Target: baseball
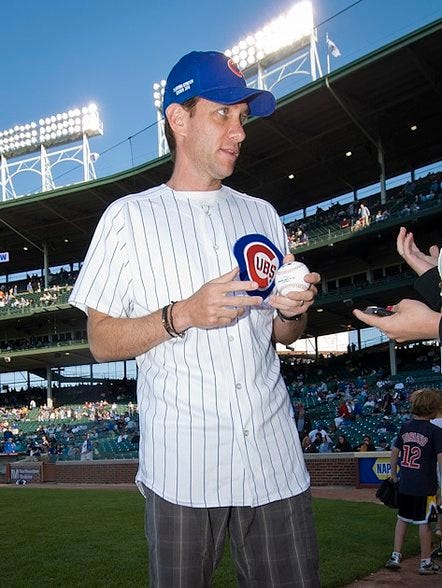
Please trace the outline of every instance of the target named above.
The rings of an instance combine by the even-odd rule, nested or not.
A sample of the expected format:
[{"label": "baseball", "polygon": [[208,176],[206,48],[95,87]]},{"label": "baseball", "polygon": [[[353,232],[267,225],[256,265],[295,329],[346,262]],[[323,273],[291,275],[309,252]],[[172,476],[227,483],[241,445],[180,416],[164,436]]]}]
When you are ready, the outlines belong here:
[{"label": "baseball", "polygon": [[288,293],[292,291],[306,291],[311,285],[304,281],[304,276],[311,272],[306,265],[297,261],[292,261],[281,266],[277,271],[275,275],[275,285],[278,293],[283,296],[287,296]]}]

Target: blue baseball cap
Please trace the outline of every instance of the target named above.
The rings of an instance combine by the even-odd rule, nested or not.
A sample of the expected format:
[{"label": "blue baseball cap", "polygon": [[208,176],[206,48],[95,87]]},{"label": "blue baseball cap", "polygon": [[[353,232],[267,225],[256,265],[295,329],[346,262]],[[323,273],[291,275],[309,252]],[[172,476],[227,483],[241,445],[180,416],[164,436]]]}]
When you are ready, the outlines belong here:
[{"label": "blue baseball cap", "polygon": [[222,104],[234,104],[242,102],[248,103],[250,116],[269,116],[274,112],[276,105],[275,98],[271,92],[247,87],[244,77],[235,62],[219,51],[201,52],[193,51],[180,59],[170,72],[166,83],[163,101],[163,109],[164,115],[168,106],[173,103],[181,104],[194,97],[199,97]]}]

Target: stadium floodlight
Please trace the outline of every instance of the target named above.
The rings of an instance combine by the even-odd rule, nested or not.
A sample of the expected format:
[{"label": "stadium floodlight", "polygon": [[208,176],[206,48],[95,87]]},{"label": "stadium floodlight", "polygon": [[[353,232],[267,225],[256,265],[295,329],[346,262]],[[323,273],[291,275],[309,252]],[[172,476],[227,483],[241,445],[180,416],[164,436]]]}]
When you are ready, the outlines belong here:
[{"label": "stadium floodlight", "polygon": [[225,51],[225,55],[229,57],[244,71],[260,62],[270,62],[276,58],[279,60],[281,51],[288,49],[293,52],[309,44],[311,36],[314,30],[312,2],[308,1],[301,1],[292,6],[290,10],[274,19],[254,34],[248,36],[230,49]]},{"label": "stadium floodlight", "polygon": [[[103,134],[103,127],[96,104],[90,103],[89,105],[48,116],[24,125],[17,125],[0,132],[0,200],[4,201],[18,197],[14,184],[14,179],[18,174],[29,173],[38,174],[41,178],[41,191],[53,190],[56,186],[52,174],[52,168],[63,162],[77,163],[83,170],[82,181],[87,181],[96,178],[94,163],[98,158],[100,154],[90,152],[89,138],[95,136]],[[30,157],[19,157],[32,153]],[[61,146],[61,149],[47,149]]]},{"label": "stadium floodlight", "polygon": [[153,99],[157,117],[157,126],[158,148],[159,156],[162,156],[168,153],[169,149],[165,135],[164,125],[164,121],[162,109],[166,82],[164,79],[159,82],[155,82],[153,85]]},{"label": "stadium floodlight", "polygon": [[165,88],[166,84],[166,80],[162,80],[159,82],[155,82],[153,85],[153,93],[154,105],[157,109],[161,111],[164,95]]},{"label": "stadium floodlight", "polygon": [[82,139],[103,134],[103,127],[97,106],[92,103],[82,108],[77,108],[40,119],[36,122],[32,122],[24,125],[16,125],[12,128],[0,132],[0,155],[10,158],[38,151],[42,146],[46,148],[58,145],[62,145]]}]

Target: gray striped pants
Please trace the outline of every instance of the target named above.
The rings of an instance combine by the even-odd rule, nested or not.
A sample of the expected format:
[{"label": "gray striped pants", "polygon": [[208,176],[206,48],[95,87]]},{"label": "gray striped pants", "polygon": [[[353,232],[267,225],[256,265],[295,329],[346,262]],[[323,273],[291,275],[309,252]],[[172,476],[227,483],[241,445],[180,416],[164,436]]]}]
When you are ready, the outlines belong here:
[{"label": "gray striped pants", "polygon": [[145,526],[149,549],[150,588],[206,588],[211,586],[213,573],[222,556],[226,531],[230,536],[231,550],[235,565],[239,586],[243,588],[316,588],[320,587],[318,550],[309,490],[299,495],[253,508],[244,507],[193,508],[171,504],[145,487],[146,500]]}]

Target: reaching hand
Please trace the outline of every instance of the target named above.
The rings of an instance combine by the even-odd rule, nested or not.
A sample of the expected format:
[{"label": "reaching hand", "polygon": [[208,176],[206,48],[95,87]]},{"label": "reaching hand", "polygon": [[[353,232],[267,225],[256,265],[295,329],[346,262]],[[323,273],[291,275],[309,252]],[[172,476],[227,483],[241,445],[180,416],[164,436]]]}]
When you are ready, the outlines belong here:
[{"label": "reaching hand", "polygon": [[422,252],[415,243],[413,233],[407,231],[405,227],[401,227],[397,239],[397,250],[399,254],[407,263],[419,276],[438,264],[439,249],[435,244],[430,247],[428,255]]},{"label": "reaching hand", "polygon": [[414,300],[405,299],[391,307],[394,313],[386,318],[368,314],[360,310],[354,310],[353,313],[358,319],[370,326],[377,327],[389,338],[399,342],[430,339],[437,339],[439,336],[439,325],[441,318],[441,314],[432,310],[424,303]]}]

